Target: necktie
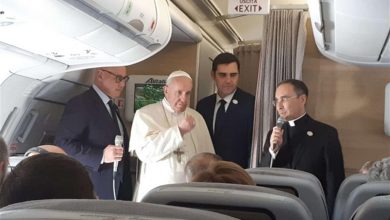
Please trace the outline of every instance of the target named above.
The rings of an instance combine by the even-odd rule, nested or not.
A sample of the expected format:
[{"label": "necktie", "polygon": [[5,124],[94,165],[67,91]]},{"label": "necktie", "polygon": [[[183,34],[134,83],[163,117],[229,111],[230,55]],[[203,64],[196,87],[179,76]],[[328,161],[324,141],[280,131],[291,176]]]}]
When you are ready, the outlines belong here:
[{"label": "necktie", "polygon": [[111,99],[108,103],[108,104],[110,108],[112,118],[115,124],[118,128],[118,131],[120,131],[118,123],[118,108]]},{"label": "necktie", "polygon": [[222,124],[225,113],[225,107],[226,101],[223,99],[222,99],[218,102],[220,102],[220,105],[217,111],[214,130],[214,135],[219,134],[222,128]]},{"label": "necktie", "polygon": [[123,176],[119,185],[118,194],[118,199],[123,200],[131,200],[132,196],[132,192],[129,192],[126,186],[126,185],[130,185],[132,184],[131,180],[131,176],[129,175],[130,171],[130,160],[128,152],[128,141],[129,139],[126,128],[123,122],[120,117],[119,110],[116,104],[111,100],[108,103],[108,104],[110,108],[112,118],[117,128],[117,134],[121,134],[118,122],[119,119],[119,121],[123,130],[123,134],[124,142],[123,144],[124,148],[124,153],[122,159],[119,164],[121,164],[117,167],[124,167],[121,169],[129,171],[127,172],[123,172]]}]

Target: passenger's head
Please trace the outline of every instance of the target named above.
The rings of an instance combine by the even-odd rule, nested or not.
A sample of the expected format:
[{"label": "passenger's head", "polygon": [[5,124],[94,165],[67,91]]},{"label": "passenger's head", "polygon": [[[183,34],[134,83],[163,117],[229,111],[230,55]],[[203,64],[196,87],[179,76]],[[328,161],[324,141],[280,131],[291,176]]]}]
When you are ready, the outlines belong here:
[{"label": "passenger's head", "polygon": [[218,95],[222,98],[233,93],[236,90],[239,79],[239,73],[240,65],[239,61],[236,56],[230,53],[220,53],[213,61],[211,75],[214,80],[216,84],[217,90]]},{"label": "passenger's head", "polygon": [[192,177],[205,170],[209,167],[210,163],[213,162],[222,160],[221,157],[215,154],[206,152],[205,152],[194,155],[189,161],[188,161],[185,167],[185,174],[188,181],[192,179]]},{"label": "passenger's head", "polygon": [[44,153],[57,153],[66,155],[66,152],[61,148],[57,146],[53,145],[41,145],[39,146],[30,148],[30,149],[26,151],[25,156],[31,156]]},{"label": "passenger's head", "polygon": [[164,87],[164,95],[166,99],[170,105],[173,110],[178,113],[180,112],[184,112],[188,105],[190,101],[190,99],[192,88],[192,79],[189,74],[183,71],[179,70],[180,71],[175,71],[170,74],[167,79],[166,85]]},{"label": "passenger's head", "polygon": [[96,199],[92,184],[87,171],[80,162],[72,158],[62,154],[48,153],[46,154],[40,154],[24,159],[8,174],[0,190],[0,208],[11,204],[25,201],[45,199]]},{"label": "passenger's head", "polygon": [[120,96],[125,85],[129,78],[127,75],[125,67],[103,67],[95,70],[95,79],[94,84],[108,96],[112,98],[116,98]]},{"label": "passenger's head", "polygon": [[248,185],[255,185],[254,181],[248,173],[241,167],[239,165],[232,162],[224,161],[211,162],[207,169],[197,174],[192,177],[192,182],[209,182],[228,183]]},{"label": "passenger's head", "polygon": [[379,181],[386,180],[386,181],[390,180],[390,157],[388,157],[381,160],[375,162],[369,170],[368,173],[368,181]]},{"label": "passenger's head", "polygon": [[7,168],[9,160],[8,149],[8,148],[5,142],[1,136],[0,138],[0,185],[1,185],[7,172]]},{"label": "passenger's head", "polygon": [[375,161],[368,161],[366,162],[365,162],[359,171],[359,173],[364,174],[368,174],[369,169],[371,168]]},{"label": "passenger's head", "polygon": [[295,119],[299,117],[305,113],[305,105],[307,101],[308,95],[308,89],[306,85],[302,81],[293,79],[289,79],[281,82],[278,84],[275,92],[275,96],[274,103],[277,111],[280,116],[286,120],[291,120]]}]

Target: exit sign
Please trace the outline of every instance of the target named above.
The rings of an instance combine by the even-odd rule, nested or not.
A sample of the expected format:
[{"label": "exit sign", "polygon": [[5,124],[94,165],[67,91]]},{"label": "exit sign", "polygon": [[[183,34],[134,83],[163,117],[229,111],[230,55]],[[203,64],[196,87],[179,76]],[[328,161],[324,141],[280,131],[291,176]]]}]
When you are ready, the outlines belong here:
[{"label": "exit sign", "polygon": [[228,0],[228,13],[231,14],[251,14],[256,15],[269,14],[270,8],[270,0]]}]

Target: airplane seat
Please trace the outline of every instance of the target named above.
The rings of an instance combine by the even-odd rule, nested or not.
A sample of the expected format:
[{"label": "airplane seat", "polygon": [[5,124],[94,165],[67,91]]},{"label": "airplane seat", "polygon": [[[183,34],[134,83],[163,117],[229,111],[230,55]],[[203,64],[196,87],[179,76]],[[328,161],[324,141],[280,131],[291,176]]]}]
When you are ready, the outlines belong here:
[{"label": "airplane seat", "polygon": [[[303,201],[311,212],[314,219],[319,220],[329,220],[326,199],[321,185],[318,179],[312,174],[301,171],[294,172],[298,170],[283,169],[268,168],[261,171],[253,169],[249,169],[248,172],[255,182],[257,186],[267,187],[287,192],[292,194],[296,196]],[[275,169],[275,172],[272,171]]]},{"label": "airplane seat", "polygon": [[390,196],[378,196],[371,198],[362,204],[355,212],[351,220],[389,220],[390,218]]},{"label": "airplane seat", "polygon": [[47,200],[37,200],[18,203],[7,206],[0,209],[0,219],[54,219],[137,219],[183,219],[190,220],[209,219],[214,220],[237,219],[225,215],[213,212],[201,210],[179,207],[175,207],[155,204],[139,203],[126,201],[104,200],[72,199],[49,199]]},{"label": "airplane seat", "polygon": [[193,182],[191,183],[172,184],[160,186],[147,193],[142,202],[186,207],[202,209],[217,212],[234,217],[239,219],[248,220],[256,219],[265,220],[300,219],[300,220],[313,219],[312,215],[304,203],[298,198],[288,193],[263,187],[245,185],[222,183]]},{"label": "airplane seat", "polygon": [[322,193],[324,194],[321,183],[318,179],[317,177],[310,173],[304,171],[291,169],[283,168],[279,168],[259,167],[255,167],[257,168],[252,168],[246,169],[247,172],[251,174],[251,173],[256,174],[267,174],[288,176],[300,178],[303,178],[311,181],[319,186],[320,186]]},{"label": "airplane seat", "polygon": [[356,209],[362,204],[369,199],[373,197],[386,195],[390,195],[390,181],[377,181],[373,182],[368,182],[357,187],[351,192],[346,202],[340,219],[344,220],[345,219],[350,219]]},{"label": "airplane seat", "polygon": [[346,202],[351,192],[357,187],[363,184],[367,183],[368,177],[368,175],[360,174],[353,174],[345,179],[341,184],[338,192],[336,197],[333,215],[333,220],[341,220],[342,218],[342,214],[344,210]]}]

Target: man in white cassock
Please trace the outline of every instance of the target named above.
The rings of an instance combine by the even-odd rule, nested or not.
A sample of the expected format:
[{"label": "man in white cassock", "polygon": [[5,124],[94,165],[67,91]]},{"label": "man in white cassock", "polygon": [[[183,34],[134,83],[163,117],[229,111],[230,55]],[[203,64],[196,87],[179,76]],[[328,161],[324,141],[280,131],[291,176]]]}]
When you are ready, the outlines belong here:
[{"label": "man in white cassock", "polygon": [[158,186],[166,184],[186,182],[184,171],[185,164],[193,155],[203,152],[207,152],[214,153],[214,148],[205,121],[199,113],[188,107],[192,88],[192,79],[185,71],[174,71],[168,76],[166,84],[164,87],[164,99],[157,103],[148,105],[138,110],[135,114],[132,126],[130,140],[130,151],[135,150],[138,157],[142,162],[140,173],[140,178],[138,191],[135,196],[135,201],[141,201],[147,192]]}]

